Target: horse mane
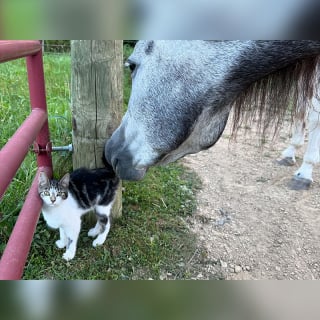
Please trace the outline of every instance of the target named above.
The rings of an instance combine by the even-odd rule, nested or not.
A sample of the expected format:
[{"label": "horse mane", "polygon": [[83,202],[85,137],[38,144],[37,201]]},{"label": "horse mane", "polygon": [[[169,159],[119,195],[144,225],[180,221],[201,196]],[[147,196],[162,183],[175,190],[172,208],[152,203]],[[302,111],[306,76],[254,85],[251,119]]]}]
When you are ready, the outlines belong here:
[{"label": "horse mane", "polygon": [[319,81],[317,71],[317,65],[320,60],[320,56],[316,56],[297,61],[293,64],[277,71],[253,83],[235,99],[232,105],[233,109],[232,137],[234,140],[240,127],[248,128],[252,126],[253,122],[257,122],[257,129],[260,137],[264,139],[270,131],[273,132],[273,138],[277,135],[282,125],[285,118],[288,113],[291,117],[291,124],[294,119],[304,119],[306,113],[312,97]]}]

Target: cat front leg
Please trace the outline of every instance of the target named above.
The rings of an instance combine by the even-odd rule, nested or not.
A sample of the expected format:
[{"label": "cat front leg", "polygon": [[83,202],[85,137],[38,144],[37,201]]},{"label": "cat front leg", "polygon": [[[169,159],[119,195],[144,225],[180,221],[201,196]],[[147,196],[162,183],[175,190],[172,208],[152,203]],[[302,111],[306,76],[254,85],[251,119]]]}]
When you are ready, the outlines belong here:
[{"label": "cat front leg", "polygon": [[65,232],[68,242],[67,244],[65,253],[63,255],[63,259],[67,261],[68,261],[74,258],[76,251],[78,238],[79,236],[81,225],[81,221],[80,219],[76,222],[75,222],[73,226],[65,229]]},{"label": "cat front leg", "polygon": [[69,241],[66,252],[62,256],[64,260],[68,261],[73,259],[75,256],[76,251],[76,247],[75,240],[68,238],[68,243]]},{"label": "cat front leg", "polygon": [[60,235],[60,239],[55,242],[57,247],[61,249],[67,246],[68,242],[68,240],[63,229],[63,228],[60,227],[59,230]]}]

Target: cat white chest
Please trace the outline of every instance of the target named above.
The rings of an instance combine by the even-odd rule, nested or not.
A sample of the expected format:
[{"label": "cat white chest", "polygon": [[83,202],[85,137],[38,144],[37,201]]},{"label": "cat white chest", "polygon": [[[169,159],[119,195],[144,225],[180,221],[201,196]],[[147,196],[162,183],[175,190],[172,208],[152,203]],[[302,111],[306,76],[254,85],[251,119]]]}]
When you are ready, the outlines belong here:
[{"label": "cat white chest", "polygon": [[42,211],[44,218],[49,227],[56,229],[62,227],[63,223],[62,215],[57,211],[59,210],[50,210],[51,208],[48,210],[47,208],[47,210],[43,208]]},{"label": "cat white chest", "polygon": [[66,226],[72,226],[73,222],[78,220],[81,217],[82,213],[77,204],[69,195],[68,199],[59,204],[60,205],[52,206],[44,205],[42,209],[43,216],[45,220],[49,227],[56,229],[58,228],[62,228]]}]

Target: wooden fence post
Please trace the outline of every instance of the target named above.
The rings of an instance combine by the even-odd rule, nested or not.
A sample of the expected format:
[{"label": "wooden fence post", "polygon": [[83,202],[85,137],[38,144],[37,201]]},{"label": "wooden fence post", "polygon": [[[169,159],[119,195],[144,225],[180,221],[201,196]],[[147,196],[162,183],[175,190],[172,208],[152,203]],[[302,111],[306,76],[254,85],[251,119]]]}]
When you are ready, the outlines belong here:
[{"label": "wooden fence post", "polygon": [[[123,112],[123,56],[122,41],[118,40],[72,40],[71,45],[72,71],[71,76],[71,96],[73,139],[73,165],[74,169],[81,167],[95,168],[103,166],[102,161],[102,156],[105,142],[120,123]],[[121,215],[121,185],[113,209],[112,216],[117,217]]]}]

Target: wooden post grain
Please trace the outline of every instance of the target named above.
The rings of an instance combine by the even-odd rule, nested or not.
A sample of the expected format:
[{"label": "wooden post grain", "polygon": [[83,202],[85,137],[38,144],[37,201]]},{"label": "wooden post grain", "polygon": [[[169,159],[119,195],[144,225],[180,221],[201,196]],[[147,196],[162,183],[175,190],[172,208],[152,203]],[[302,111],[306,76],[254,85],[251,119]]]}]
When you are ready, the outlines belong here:
[{"label": "wooden post grain", "polygon": [[[123,88],[122,73],[123,60],[122,41],[116,40],[73,40],[71,44],[72,70],[71,79],[71,88],[72,96],[71,100],[72,114],[73,138],[73,165],[74,169],[81,167],[95,168],[103,166],[102,161],[102,156],[106,139],[108,139],[120,123],[123,109]],[[117,217],[121,215],[121,185],[113,208],[112,217]]]}]

